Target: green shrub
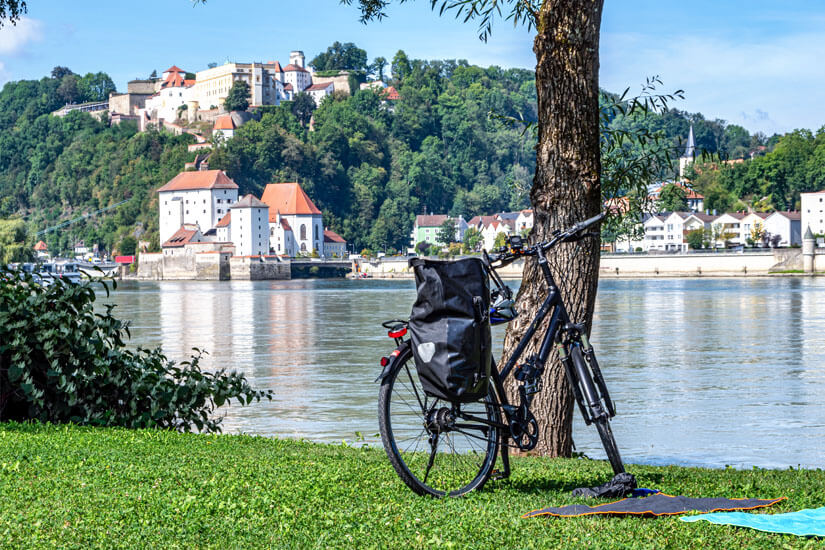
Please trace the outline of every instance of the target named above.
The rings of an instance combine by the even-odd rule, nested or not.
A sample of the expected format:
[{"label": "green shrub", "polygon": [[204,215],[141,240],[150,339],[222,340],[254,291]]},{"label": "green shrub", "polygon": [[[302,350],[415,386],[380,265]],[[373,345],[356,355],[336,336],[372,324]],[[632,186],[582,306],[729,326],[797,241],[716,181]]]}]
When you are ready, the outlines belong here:
[{"label": "green shrub", "polygon": [[[212,373],[202,371],[199,365],[201,350],[187,361],[176,364],[165,357],[159,348],[130,350],[125,347],[124,336],[129,337],[128,325],[112,316],[113,306],[109,305],[103,314],[94,312],[95,293],[92,281],[76,284],[59,280],[48,286],[41,286],[29,276],[1,267],[0,272],[0,421],[36,419],[43,422],[87,424],[136,428],[156,427],[190,431],[219,432],[222,418],[211,416],[215,409],[235,399],[243,405],[271,396],[271,392],[253,389],[242,374],[223,370]],[[103,281],[103,286],[108,296],[109,286]]]}]

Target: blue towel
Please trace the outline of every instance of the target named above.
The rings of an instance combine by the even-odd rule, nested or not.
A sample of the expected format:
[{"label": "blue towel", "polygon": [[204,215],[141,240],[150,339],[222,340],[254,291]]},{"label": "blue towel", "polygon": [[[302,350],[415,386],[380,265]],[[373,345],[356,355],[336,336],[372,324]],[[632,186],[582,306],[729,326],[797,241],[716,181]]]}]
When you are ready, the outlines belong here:
[{"label": "blue towel", "polygon": [[738,512],[729,512],[711,513],[680,518],[681,521],[690,522],[705,520],[715,524],[730,525],[745,527],[767,532],[791,534],[802,536],[825,536],[825,507],[814,509],[807,509],[796,512],[779,514],[757,514]]}]

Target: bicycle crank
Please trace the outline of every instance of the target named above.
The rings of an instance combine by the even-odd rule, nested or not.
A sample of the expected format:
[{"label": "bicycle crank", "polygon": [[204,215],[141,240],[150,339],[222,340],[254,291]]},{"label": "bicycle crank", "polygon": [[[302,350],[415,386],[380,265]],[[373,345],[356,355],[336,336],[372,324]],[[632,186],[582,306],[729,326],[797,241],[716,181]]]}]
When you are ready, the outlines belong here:
[{"label": "bicycle crank", "polygon": [[538,441],[538,424],[533,414],[528,409],[525,413],[519,414],[517,418],[513,418],[509,425],[512,439],[521,451],[528,451],[534,449]]}]

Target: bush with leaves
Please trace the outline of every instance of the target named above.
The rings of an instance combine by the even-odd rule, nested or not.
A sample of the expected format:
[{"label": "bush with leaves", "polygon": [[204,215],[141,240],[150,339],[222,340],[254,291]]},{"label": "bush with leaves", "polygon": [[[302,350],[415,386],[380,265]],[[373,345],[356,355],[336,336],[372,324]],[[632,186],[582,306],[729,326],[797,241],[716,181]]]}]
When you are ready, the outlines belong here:
[{"label": "bush with leaves", "polygon": [[[178,364],[167,359],[159,349],[127,349],[123,338],[129,336],[128,325],[111,315],[114,306],[108,305],[105,313],[94,313],[95,292],[91,281],[76,284],[58,279],[48,286],[41,285],[29,275],[0,267],[0,421],[35,419],[43,422],[84,424],[138,428],[152,427],[188,431],[219,432],[222,418],[213,415],[216,408],[235,400],[243,405],[271,397],[271,392],[253,389],[242,374],[223,370],[211,374],[200,369],[201,352]],[[109,293],[108,283],[103,282],[103,288]]]}]

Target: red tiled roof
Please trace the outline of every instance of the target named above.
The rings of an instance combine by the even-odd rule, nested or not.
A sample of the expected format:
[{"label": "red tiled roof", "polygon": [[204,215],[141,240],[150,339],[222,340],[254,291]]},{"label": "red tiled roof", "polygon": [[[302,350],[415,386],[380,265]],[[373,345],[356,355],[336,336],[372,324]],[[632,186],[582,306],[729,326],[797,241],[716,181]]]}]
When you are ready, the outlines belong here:
[{"label": "red tiled roof", "polygon": [[281,218],[281,224],[282,228],[286,231],[292,231],[292,229],[286,218]]},{"label": "red tiled roof", "polygon": [[267,184],[261,197],[261,201],[270,207],[270,222],[275,221],[278,211],[283,215],[319,215],[322,213],[303,190],[297,182],[289,183],[277,183]]},{"label": "red tiled roof", "polygon": [[286,83],[284,86],[284,90],[287,91],[292,91],[293,89],[293,87],[291,83]]},{"label": "red tiled roof", "polygon": [[305,91],[309,92],[310,91],[317,91],[324,90],[331,86],[333,84],[330,82],[326,82],[328,83],[324,83],[314,84],[304,90]]},{"label": "red tiled roof", "polygon": [[44,241],[40,240],[41,241],[38,241],[34,247],[34,250],[39,251],[45,251],[47,250],[47,246]]},{"label": "red tiled roof", "polygon": [[236,129],[235,123],[232,119],[231,115],[224,115],[219,117],[218,117],[214,125],[213,130],[232,130]]},{"label": "red tiled roof", "polygon": [[388,86],[383,92],[386,100],[392,100],[392,101],[401,99],[401,97],[397,90],[392,86]]},{"label": "red tiled roof", "polygon": [[339,235],[333,231],[325,228],[324,233],[324,242],[346,243],[346,240]]},{"label": "red tiled roof", "polygon": [[173,73],[177,72],[178,73],[185,72],[185,71],[174,65],[167,70],[163,72],[165,73],[169,73],[169,72]]},{"label": "red tiled roof", "polygon": [[417,227],[440,227],[443,223],[449,216],[443,215],[417,215],[416,218],[416,223],[415,221]]},{"label": "red tiled roof", "polygon": [[227,176],[220,170],[208,170],[202,171],[181,172],[156,192],[191,190],[204,189],[238,189],[238,185]]},{"label": "red tiled roof", "polygon": [[497,218],[494,216],[475,216],[467,222],[469,226],[475,227],[479,225],[483,227],[488,225]]},{"label": "red tiled roof", "polygon": [[198,229],[191,229],[184,225],[161,246],[164,248],[181,247],[189,243],[192,238],[198,233]]},{"label": "red tiled roof", "polygon": [[287,66],[283,68],[284,73],[285,72],[302,72],[306,73],[309,72],[305,69],[297,65],[293,64],[288,64]]},{"label": "red tiled roof", "polygon": [[230,211],[221,218],[217,224],[216,227],[226,227],[230,226],[231,222],[231,211]]},{"label": "red tiled roof", "polygon": [[274,65],[274,70],[277,72],[283,72],[283,70],[279,62],[277,61],[270,61],[266,64],[273,65]]}]

